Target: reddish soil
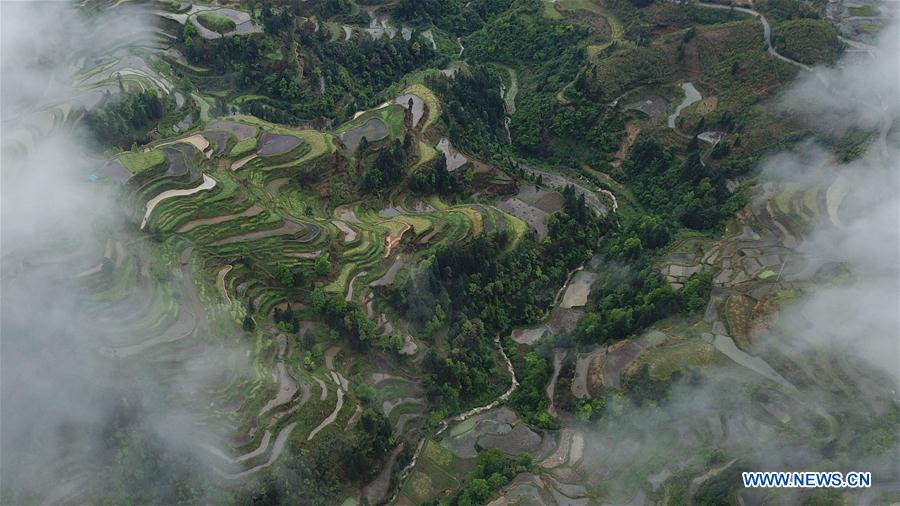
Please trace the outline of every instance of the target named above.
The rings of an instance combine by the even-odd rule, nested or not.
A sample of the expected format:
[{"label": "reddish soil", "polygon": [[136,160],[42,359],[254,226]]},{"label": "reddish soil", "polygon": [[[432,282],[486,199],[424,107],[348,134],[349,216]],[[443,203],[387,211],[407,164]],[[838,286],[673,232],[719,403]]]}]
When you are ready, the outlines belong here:
[{"label": "reddish soil", "polygon": [[639,126],[636,123],[630,122],[625,124],[626,135],[623,139],[618,150],[614,155],[614,160],[610,163],[614,168],[618,169],[620,168],[632,145],[635,141],[641,130]]},{"label": "reddish soil", "polygon": [[393,249],[399,246],[401,240],[406,231],[410,229],[410,224],[404,224],[404,228],[401,230],[399,235],[394,239],[389,233],[385,239],[386,251],[383,258],[388,258],[390,255]]}]

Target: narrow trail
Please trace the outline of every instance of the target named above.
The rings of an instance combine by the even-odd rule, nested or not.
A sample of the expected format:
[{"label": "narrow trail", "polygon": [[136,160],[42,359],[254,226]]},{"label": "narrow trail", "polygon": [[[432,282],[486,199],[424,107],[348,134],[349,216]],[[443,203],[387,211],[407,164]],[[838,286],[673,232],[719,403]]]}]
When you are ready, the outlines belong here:
[{"label": "narrow trail", "polygon": [[350,302],[353,300],[354,288],[354,284],[358,277],[367,275],[369,272],[364,270],[359,272],[355,275],[351,279],[348,284],[348,290],[345,299],[346,302]]},{"label": "narrow trail", "polygon": [[400,245],[403,235],[412,227],[408,224],[404,222],[404,226],[399,233],[396,239],[393,239],[390,233],[386,236],[385,241],[386,251],[382,258],[388,258],[390,255],[393,249]]},{"label": "narrow trail", "polygon": [[691,480],[688,489],[687,496],[692,503],[697,491],[705,482],[731,467],[738,459],[734,459],[718,467],[711,468],[705,473]]},{"label": "narrow trail", "polygon": [[509,145],[513,143],[509,127],[511,120],[511,116],[515,114],[516,108],[515,102],[518,91],[518,82],[516,70],[503,64],[496,64],[507,71],[511,80],[509,89],[505,89],[501,84],[501,98],[504,102],[505,110],[506,115],[504,119],[504,127]]},{"label": "narrow trail", "polygon": [[508,89],[504,89],[500,96],[503,98],[506,108],[506,112],[508,116],[515,114],[516,110],[516,103],[515,103],[518,92],[518,79],[516,70],[509,66],[497,63],[497,66],[506,70],[510,77],[510,86]]},{"label": "narrow trail", "polygon": [[615,214],[617,212],[618,206],[617,198],[611,191],[603,189],[598,189],[598,192],[605,195],[611,199],[612,206],[612,210]]},{"label": "narrow trail", "polygon": [[618,149],[613,156],[614,158],[610,165],[617,169],[621,167],[631,147],[636,140],[642,129],[633,122],[625,124],[626,135],[622,140]]},{"label": "narrow trail", "polygon": [[[473,408],[461,414],[450,417],[442,420],[435,431],[430,437],[432,439],[439,437],[449,427],[451,423],[457,423],[462,422],[473,416],[492,409],[508,399],[515,391],[518,387],[519,383],[516,377],[514,368],[502,345],[498,334],[494,341],[498,348],[507,366],[511,379],[511,384],[509,389],[489,404]],[[415,466],[423,448],[430,436],[425,436],[419,442],[411,460],[400,472],[398,478],[398,484],[388,503],[393,503],[405,484],[408,478],[410,473]]]}]

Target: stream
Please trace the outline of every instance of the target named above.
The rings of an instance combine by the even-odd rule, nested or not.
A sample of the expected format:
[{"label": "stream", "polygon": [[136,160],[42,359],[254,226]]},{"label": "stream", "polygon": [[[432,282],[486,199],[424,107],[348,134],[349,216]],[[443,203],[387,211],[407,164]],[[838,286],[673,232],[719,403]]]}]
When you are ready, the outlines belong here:
[{"label": "stream", "polygon": [[[518,387],[519,383],[516,377],[514,368],[510,360],[501,344],[499,335],[497,335],[494,341],[507,365],[507,369],[511,377],[511,384],[509,389],[489,404],[473,408],[461,414],[449,417],[441,421],[431,438],[437,438],[449,427],[451,423],[464,421],[473,416],[492,409],[508,399],[515,391]],[[398,478],[398,484],[388,503],[393,503],[402,489],[410,473],[415,466],[423,448],[429,437],[425,436],[419,442],[411,460],[401,471]]]}]

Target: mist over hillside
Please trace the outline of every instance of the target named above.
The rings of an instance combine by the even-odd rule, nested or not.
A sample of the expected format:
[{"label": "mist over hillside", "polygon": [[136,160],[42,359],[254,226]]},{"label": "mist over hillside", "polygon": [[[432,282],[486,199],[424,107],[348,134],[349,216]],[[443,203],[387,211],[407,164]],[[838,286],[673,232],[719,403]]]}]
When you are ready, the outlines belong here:
[{"label": "mist over hillside", "polygon": [[[0,53],[0,504],[337,504],[460,505],[893,504],[900,500],[900,27],[896,4],[875,1],[715,3],[626,0],[535,0],[460,2],[362,0],[213,3],[90,0],[86,2],[2,2]],[[740,479],[746,471],[871,471],[874,484],[866,488],[747,488]]]}]

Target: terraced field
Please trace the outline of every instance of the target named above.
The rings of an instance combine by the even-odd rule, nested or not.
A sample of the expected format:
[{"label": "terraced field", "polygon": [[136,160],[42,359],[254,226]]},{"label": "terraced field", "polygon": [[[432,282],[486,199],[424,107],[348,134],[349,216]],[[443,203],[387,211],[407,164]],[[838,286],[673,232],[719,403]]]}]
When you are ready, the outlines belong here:
[{"label": "terraced field", "polygon": [[[396,99],[396,104],[368,111],[330,133],[277,126],[250,116],[234,116],[210,122],[205,128],[177,138],[160,140],[143,156],[149,160],[122,161],[139,169],[123,186],[129,188],[136,216],[140,209],[143,229],[184,245],[214,289],[205,294],[239,321],[258,322],[257,343],[252,359],[255,376],[239,380],[222,391],[221,425],[234,427],[234,436],[227,445],[202,443],[215,460],[217,473],[225,480],[243,480],[276,464],[286,447],[307,444],[354,423],[360,413],[352,385],[362,380],[341,367],[357,368],[354,361],[339,362],[329,349],[324,363],[309,362],[310,350],[299,344],[306,333],[316,333],[315,325],[301,322],[300,341],[264,322],[275,312],[292,310],[297,316],[311,315],[304,306],[311,290],[321,288],[365,309],[381,336],[400,336],[398,354],[415,357],[421,347],[407,325],[389,309],[383,295],[407,278],[420,261],[444,243],[464,241],[479,234],[507,231],[514,245],[525,233],[525,223],[488,204],[453,205],[402,195],[378,212],[359,201],[332,207],[314,196],[315,188],[299,181],[327,181],[328,165],[337,153],[350,158],[363,137],[374,143],[385,137],[399,138],[409,129],[418,138],[441,113],[436,97],[426,88],[418,84]],[[375,372],[367,381],[374,389],[397,438],[424,423],[425,400],[419,381]],[[170,303],[155,319],[170,328],[152,340],[110,344],[104,353],[118,357],[134,356],[168,348],[195,335],[201,308],[178,307]],[[557,192],[522,197],[551,213],[561,206]],[[388,489],[384,483],[369,486],[367,494],[384,495]],[[305,282],[285,282],[285,271]],[[422,138],[416,145],[428,147],[433,141]],[[409,122],[401,120],[412,101]],[[191,273],[184,263],[183,277],[189,280]]]},{"label": "terraced field", "polygon": [[[147,31],[98,39],[111,47],[100,56],[87,51],[72,58],[74,97],[27,111],[30,127],[4,136],[4,151],[29,152],[57,129],[88,124],[100,146],[74,184],[112,193],[70,238],[54,228],[52,246],[3,256],[3,290],[24,271],[58,264],[42,283],[75,292],[73,321],[87,329],[89,354],[113,382],[163,385],[151,395],[119,395],[119,384],[98,396],[115,408],[99,433],[110,450],[93,470],[62,452],[52,471],[36,474],[75,476],[47,496],[3,496],[8,503],[128,502],[132,480],[146,479],[134,456],[157,463],[156,448],[128,438],[142,429],[189,457],[192,474],[146,503],[172,504],[186,497],[209,503],[423,504],[456,503],[576,505],[718,503],[703,495],[748,462],[774,441],[800,456],[826,448],[829,464],[851,460],[857,446],[892,446],[895,438],[856,413],[881,404],[883,392],[852,386],[860,366],[780,331],[789,305],[825,284],[839,284],[855,275],[826,249],[804,246],[822,227],[842,231],[859,225],[850,205],[860,196],[851,173],[816,182],[758,184],[754,168],[760,136],[777,149],[810,137],[827,144],[838,134],[847,158],[877,144],[884,158],[897,126],[886,115],[876,139],[870,126],[837,132],[801,131],[771,100],[796,73],[822,79],[831,72],[807,67],[814,59],[782,55],[776,48],[810,49],[790,31],[783,4],[756,5],[773,23],[754,10],[717,4],[546,0],[539,2],[439,2],[445,13],[427,17],[416,2],[323,2],[203,4],[116,0],[82,4],[153,21]],[[875,59],[877,48],[851,40],[849,12],[877,13],[835,2],[796,11],[845,19],[829,41]],[[471,480],[486,449],[518,462],[510,476]],[[86,439],[66,421],[49,434],[60,441]],[[772,500],[729,489],[728,499],[752,505]],[[484,244],[495,258],[465,257]],[[119,493],[119,501],[92,492],[102,486]],[[153,472],[179,471],[178,462],[163,462]],[[490,486],[478,501],[461,495]],[[144,405],[165,404],[162,419]],[[609,282],[619,263],[628,276]],[[864,455],[868,463],[880,459],[877,447]],[[126,478],[106,480],[119,465]],[[500,242],[471,239],[501,233]],[[60,310],[47,302],[48,321]]]}]

